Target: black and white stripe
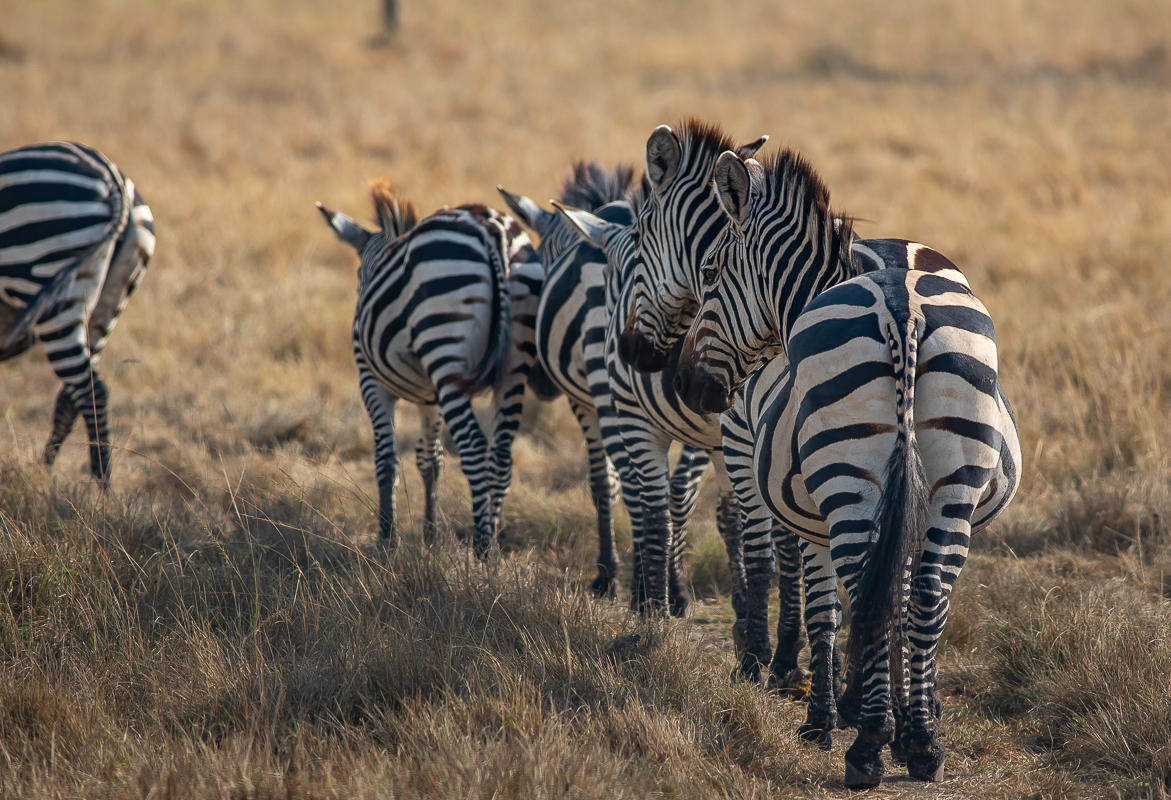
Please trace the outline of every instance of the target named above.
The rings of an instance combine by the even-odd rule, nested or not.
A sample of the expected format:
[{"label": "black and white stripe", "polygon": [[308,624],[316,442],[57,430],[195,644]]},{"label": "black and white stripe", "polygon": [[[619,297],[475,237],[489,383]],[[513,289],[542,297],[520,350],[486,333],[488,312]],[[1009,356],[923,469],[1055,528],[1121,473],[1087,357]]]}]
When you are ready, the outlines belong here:
[{"label": "black and white stripe", "polygon": [[[629,474],[626,452],[614,424],[609,424],[610,437],[603,436],[603,423],[595,403],[595,393],[609,394],[604,355],[606,320],[607,275],[605,254],[580,238],[560,215],[545,210],[528,198],[498,188],[513,214],[540,237],[538,257],[547,270],[536,319],[536,346],[540,366],[556,388],[565,393],[587,443],[591,492],[597,513],[599,551],[596,577],[590,586],[597,595],[616,596],[619,560],[613,537],[612,515],[617,488],[626,487],[625,501],[630,514],[634,541],[641,542],[641,517],[633,483],[629,478],[615,486],[617,475]],[[633,169],[620,165],[611,173],[594,163],[578,162],[564,185],[561,203],[595,212],[607,221],[630,226],[634,213],[627,199],[638,188]],[[709,461],[706,452],[686,445],[672,474],[670,508],[674,530],[682,531],[696,503],[701,476]],[[686,539],[679,535],[670,564],[671,604],[681,614],[687,603],[686,575],[683,566]]]},{"label": "black and white stripe", "polygon": [[108,485],[110,457],[107,405],[109,389],[95,368],[110,333],[142,277],[154,251],[155,239],[152,213],[129,180],[106,158],[87,145],[49,141],[0,154],[0,329],[5,332],[0,361],[17,356],[39,341],[63,386],[56,399],[51,436],[44,450],[44,462],[51,464],[79,414],[87,425],[91,473],[104,486]]},{"label": "black and white stripe", "polygon": [[[395,441],[395,404],[400,398],[418,405],[423,433],[415,453],[426,491],[424,538],[431,542],[436,530],[438,476],[442,465],[440,425],[445,422],[460,452],[460,463],[471,490],[474,523],[473,550],[481,558],[495,545],[501,504],[512,480],[512,445],[521,417],[525,389],[535,358],[532,329],[543,273],[526,235],[511,217],[477,204],[444,209],[418,222],[413,206],[398,201],[387,181],[375,182],[371,193],[382,230],[369,233],[344,215],[320,208],[337,235],[356,249],[361,258],[353,340],[362,396],[374,428],[376,469],[380,498],[380,536],[396,544],[395,495],[399,469]],[[491,444],[473,414],[471,397],[490,388],[495,394],[495,422]]]},{"label": "black and white stripe", "polygon": [[[718,129],[690,120],[677,133],[665,125],[656,130],[647,143],[648,176],[635,227],[628,228],[568,209],[567,213],[584,235],[606,252],[615,274],[622,274],[621,295],[613,298],[606,341],[606,362],[610,388],[621,434],[633,465],[639,493],[652,515],[645,523],[648,562],[656,572],[648,582],[656,597],[660,589],[661,554],[670,551],[671,530],[664,532],[662,506],[666,451],[673,439],[712,451],[720,484],[722,529],[740,592],[733,597],[738,619],[737,642],[743,648],[741,668],[754,678],[771,659],[770,682],[782,686],[790,681],[805,639],[801,610],[801,566],[796,538],[774,521],[758,496],[751,474],[751,439],[732,414],[718,418],[694,413],[680,402],[673,385],[680,340],[678,335],[663,353],[654,352],[655,341],[632,334],[626,309],[656,311],[645,303],[651,296],[645,260],[668,252],[680,267],[703,254],[726,223],[708,187],[715,159],[731,143]],[[767,631],[767,609],[754,620],[745,620],[744,584],[767,587],[774,570],[773,536],[782,572],[778,648],[773,653]],[[740,148],[746,154],[755,153],[767,137]],[[764,633],[745,640],[742,635],[764,626]]]},{"label": "black and white stripe", "polygon": [[[890,742],[916,779],[939,780],[945,755],[937,737],[935,652],[946,621],[950,592],[965,562],[970,535],[1001,513],[1019,486],[1021,458],[1017,426],[998,378],[995,333],[991,319],[959,270],[941,254],[915,243],[880,239],[852,244],[850,225],[829,213],[827,190],[805,161],[788,151],[761,164],[729,152],[721,156],[713,175],[717,196],[731,223],[702,266],[703,300],[680,353],[679,391],[690,406],[709,413],[726,409],[743,386],[743,403],[754,446],[753,467],[763,498],[775,516],[804,539],[809,632],[814,644],[814,693],[802,736],[828,746],[837,715],[832,680],[832,642],[837,624],[836,579],[844,582],[854,612],[849,651],[850,685],[841,702],[842,716],[858,726],[859,736],[846,754],[846,785],[856,788],[877,785],[883,774],[881,747]],[[751,606],[767,602],[767,597],[752,597]]]}]

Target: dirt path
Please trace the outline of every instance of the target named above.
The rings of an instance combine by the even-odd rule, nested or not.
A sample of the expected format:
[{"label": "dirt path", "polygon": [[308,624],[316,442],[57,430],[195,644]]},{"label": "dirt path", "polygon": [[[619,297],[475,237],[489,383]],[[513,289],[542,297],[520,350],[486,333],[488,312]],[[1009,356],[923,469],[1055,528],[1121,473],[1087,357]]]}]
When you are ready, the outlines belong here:
[{"label": "dirt path", "polygon": [[[1043,756],[1026,750],[1009,726],[974,713],[959,697],[943,697],[945,711],[941,726],[948,755],[945,780],[938,783],[925,783],[909,778],[904,768],[893,765],[887,757],[887,775],[881,786],[866,793],[866,797],[913,798],[994,798],[1102,797],[1110,791],[1107,785],[1077,781],[1065,771],[1048,767]],[[703,652],[717,651],[727,657],[732,652],[731,627],[734,618],[727,600],[698,600],[684,624]],[[828,755],[809,748],[810,784],[804,788],[814,795],[853,795],[841,783],[844,770],[843,755],[857,735],[854,730],[835,731],[832,750]],[[777,710],[795,729],[805,719],[805,705],[777,697]]]}]

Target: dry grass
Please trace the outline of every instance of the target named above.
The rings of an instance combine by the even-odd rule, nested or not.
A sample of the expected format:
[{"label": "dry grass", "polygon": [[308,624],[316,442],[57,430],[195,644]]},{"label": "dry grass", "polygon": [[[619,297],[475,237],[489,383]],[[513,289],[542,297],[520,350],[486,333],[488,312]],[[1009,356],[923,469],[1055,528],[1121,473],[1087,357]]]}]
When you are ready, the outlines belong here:
[{"label": "dry grass", "polygon": [[[55,381],[38,353],[0,369],[9,455],[0,486],[0,795],[341,796],[755,796],[832,791],[841,763],[791,744],[800,710],[728,681],[726,580],[707,487],[693,549],[696,588],[709,595],[690,622],[656,633],[577,593],[592,560],[592,521],[580,435],[563,402],[528,411],[505,521],[506,560],[489,575],[454,550],[384,559],[374,549],[372,438],[357,390],[347,336],[355,289],[353,257],[316,218],[315,199],[365,217],[365,182],[384,174],[425,211],[449,202],[496,202],[495,184],[541,198],[554,192],[572,158],[637,161],[650,129],[690,114],[721,121],[740,140],[766,133],[807,153],[866,236],[903,236],[931,243],[960,264],[1000,325],[1001,375],[1017,409],[1027,456],[1024,487],[1006,519],[983,537],[956,599],[945,657],[953,795],[1161,796],[1168,780],[1166,700],[1171,442],[1171,15],[1159,0],[963,4],[931,0],[790,5],[633,2],[403,2],[403,30],[394,41],[377,39],[377,3],[0,1],[0,149],[51,138],[79,138],[107,152],[138,184],[158,219],[158,256],[109,345],[103,367],[112,391],[115,498],[100,502],[88,484],[80,436],[63,451],[54,479],[33,466],[47,433]],[[400,414],[400,450],[408,457],[400,513],[414,526],[422,487],[409,457],[417,427],[410,410]],[[452,458],[443,481],[443,510],[449,532],[468,524],[467,490]],[[612,642],[642,634],[629,658],[606,658]]]}]

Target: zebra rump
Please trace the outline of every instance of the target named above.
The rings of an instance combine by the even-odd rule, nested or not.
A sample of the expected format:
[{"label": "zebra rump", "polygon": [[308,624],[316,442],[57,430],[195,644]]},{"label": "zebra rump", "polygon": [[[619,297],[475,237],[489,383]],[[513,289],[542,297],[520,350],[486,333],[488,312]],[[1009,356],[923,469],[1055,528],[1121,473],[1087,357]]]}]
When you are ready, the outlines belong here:
[{"label": "zebra rump", "polygon": [[[121,173],[109,160],[93,149],[68,142],[48,142],[31,151],[21,150],[0,157],[0,173],[9,173],[59,170],[63,161],[69,163],[74,172],[91,178],[115,189],[99,199],[109,207],[108,222],[96,240],[68,256],[69,261],[60,267],[51,279],[28,302],[12,323],[0,351],[0,359],[21,353],[32,344],[33,328],[60,299],[79,271],[90,261],[111,257],[110,247],[121,238],[129,223],[131,204],[127,201],[125,180]],[[7,184],[0,179],[0,190]],[[98,200],[96,193],[87,199]]]}]

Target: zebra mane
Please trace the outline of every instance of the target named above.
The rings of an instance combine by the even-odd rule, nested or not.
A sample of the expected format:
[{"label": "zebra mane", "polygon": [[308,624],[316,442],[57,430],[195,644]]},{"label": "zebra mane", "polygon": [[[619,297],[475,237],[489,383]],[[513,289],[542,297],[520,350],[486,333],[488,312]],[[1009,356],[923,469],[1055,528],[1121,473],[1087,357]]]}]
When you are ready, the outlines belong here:
[{"label": "zebra mane", "polygon": [[383,177],[370,182],[370,191],[375,213],[383,233],[389,241],[405,233],[416,225],[418,221],[417,213],[411,201],[399,200],[396,196],[391,182]]},{"label": "zebra mane", "polygon": [[842,266],[846,277],[853,277],[863,271],[861,265],[856,263],[850,249],[854,236],[854,218],[831,208],[829,188],[806,158],[789,147],[779,153],[765,156],[758,160],[760,167],[760,182],[754,181],[760,192],[758,202],[772,208],[785,208],[791,196],[797,195],[801,198],[803,215],[807,218],[812,217],[821,232],[821,240],[828,244],[827,250]]},{"label": "zebra mane", "polygon": [[572,174],[565,180],[560,199],[563,204],[591,212],[610,202],[627,199],[634,190],[636,183],[634,166],[619,163],[612,172],[608,171],[595,161],[590,162],[578,161],[573,166]]}]

